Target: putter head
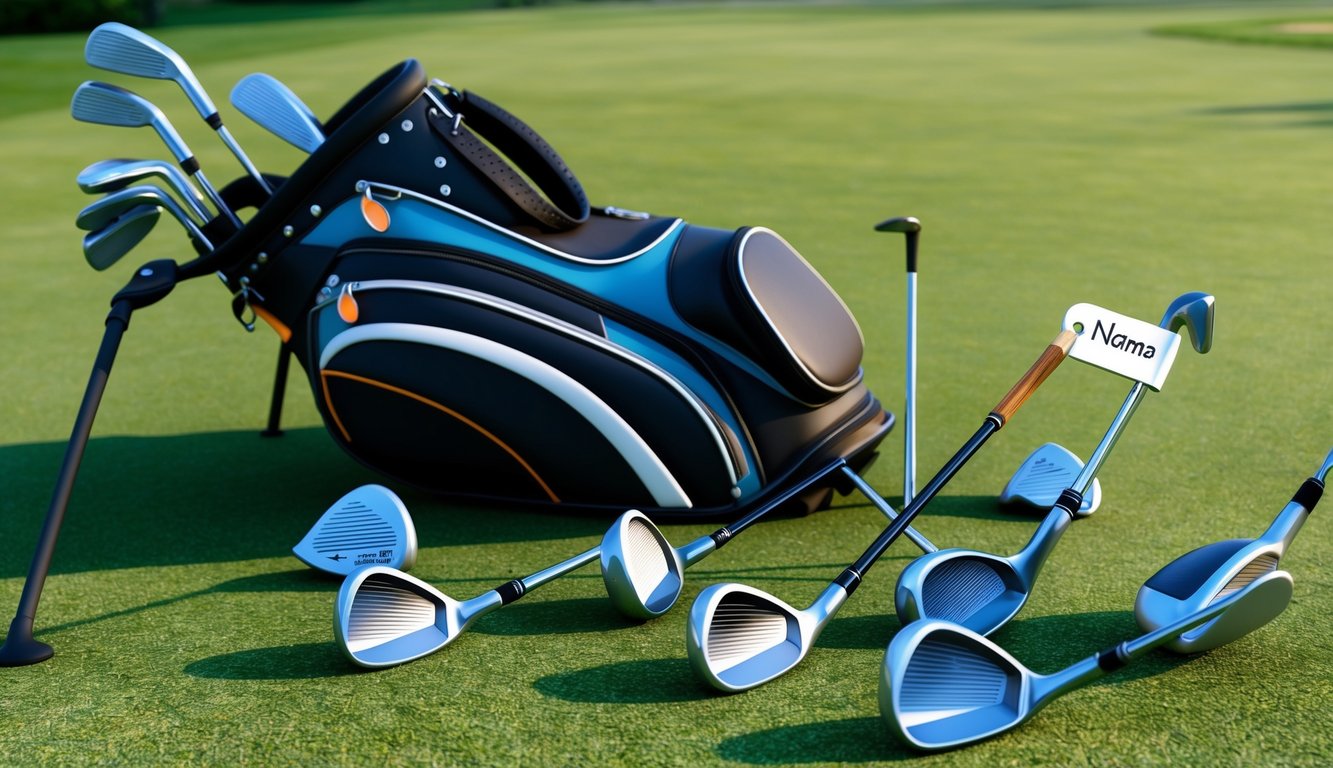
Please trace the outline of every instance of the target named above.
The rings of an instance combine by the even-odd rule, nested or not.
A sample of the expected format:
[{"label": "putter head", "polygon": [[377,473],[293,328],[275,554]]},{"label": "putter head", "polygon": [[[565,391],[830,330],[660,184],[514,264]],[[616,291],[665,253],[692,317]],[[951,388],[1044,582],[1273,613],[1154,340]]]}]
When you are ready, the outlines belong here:
[{"label": "putter head", "polygon": [[1003,649],[974,632],[945,620],[923,620],[904,626],[889,644],[881,671],[878,694],[881,715],[894,735],[910,746],[923,751],[937,751],[962,746],[1003,732],[1024,722],[1033,712],[1028,694],[1034,674]]},{"label": "putter head", "polygon": [[417,553],[417,538],[413,523],[406,507],[397,495],[384,486],[372,484],[359,487],[346,494],[326,510],[292,551],[295,556],[310,567],[333,575],[345,576],[357,569],[369,565],[379,565],[406,571],[414,565]]},{"label": "putter head", "polygon": [[1031,589],[1031,581],[1015,567],[1014,560],[976,551],[956,548],[937,551],[921,556],[907,565],[900,574],[895,591],[895,605],[898,618],[904,626],[922,619],[948,621],[961,625],[983,636],[990,634],[1008,622],[1025,604]]},{"label": "putter head", "polygon": [[136,206],[124,212],[101,229],[87,234],[83,239],[83,250],[87,263],[96,270],[101,271],[107,269],[118,261],[144,238],[155,226],[162,210],[154,204]]},{"label": "putter head", "polygon": [[1208,352],[1212,347],[1214,328],[1214,310],[1215,298],[1211,295],[1201,292],[1191,292],[1182,295],[1173,300],[1165,312],[1159,326],[1178,333],[1182,326],[1188,329],[1190,340],[1196,352],[1203,354]]},{"label": "putter head", "polygon": [[269,75],[260,72],[244,76],[231,91],[230,100],[234,107],[254,122],[277,136],[307,153],[313,153],[325,140],[323,127],[310,110],[287,86]]},{"label": "putter head", "polygon": [[684,566],[679,555],[659,530],[642,512],[631,510],[620,516],[603,537],[600,558],[602,573],[607,592],[614,606],[623,614],[634,618],[647,619],[661,615],[674,606],[682,590]]},{"label": "putter head", "polygon": [[447,645],[461,632],[460,603],[420,580],[398,570],[382,566],[367,566],[349,573],[339,590],[334,609],[334,640],[353,663],[367,668],[380,668],[398,665],[427,655]]},{"label": "putter head", "polygon": [[[1035,450],[1026,458],[1003,489],[998,499],[999,504],[1006,510],[1047,513],[1055,503],[1063,490],[1072,486],[1085,465],[1078,456],[1056,443],[1046,443]],[[1077,513],[1080,517],[1090,515],[1099,508],[1101,500],[1101,487],[1099,479],[1095,478]]]},{"label": "putter head", "polygon": [[881,232],[891,232],[909,234],[919,233],[921,229],[920,221],[915,217],[908,216],[906,217],[895,217],[884,221],[875,226],[875,230]]},{"label": "putter head", "polygon": [[[1283,547],[1279,542],[1250,539],[1234,539],[1210,544],[1180,556],[1159,570],[1140,588],[1135,600],[1135,615],[1140,627],[1150,631],[1170,624],[1275,573],[1286,573],[1277,570]],[[1236,638],[1226,632],[1228,625],[1219,619],[1181,635],[1163,646],[1177,653],[1196,653],[1215,647]],[[1264,623],[1281,612],[1285,602]]]},{"label": "putter head", "polygon": [[[785,673],[801,661],[809,651],[822,628],[822,622],[814,610],[820,601],[811,610],[800,611],[774,596],[742,584],[728,583],[713,585],[704,589],[692,605],[687,628],[687,654],[692,667],[698,676],[714,688],[726,692],[737,692],[756,687]],[[822,615],[832,614],[826,608]]]}]

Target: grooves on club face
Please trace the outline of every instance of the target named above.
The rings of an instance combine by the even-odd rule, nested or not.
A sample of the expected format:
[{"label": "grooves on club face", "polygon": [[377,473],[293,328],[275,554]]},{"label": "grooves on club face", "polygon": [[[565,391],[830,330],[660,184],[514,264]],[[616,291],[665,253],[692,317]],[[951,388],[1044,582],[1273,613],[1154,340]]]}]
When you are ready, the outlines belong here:
[{"label": "grooves on club face", "polygon": [[[1209,544],[1182,555],[1163,567],[1140,588],[1135,600],[1135,617],[1141,627],[1150,630],[1169,624],[1243,588],[1277,569],[1281,558],[1322,496],[1327,475],[1333,465],[1333,452],[1329,452],[1318,472],[1302,484],[1291,500],[1279,513],[1265,532],[1255,539],[1233,539]],[[1225,640],[1211,624],[1182,634],[1164,647],[1178,653],[1193,653],[1208,649]]]},{"label": "grooves on club face", "polygon": [[[1006,510],[1023,513],[1034,512],[1044,515],[1053,506],[1064,489],[1072,486],[1084,466],[1084,462],[1076,455],[1057,443],[1045,443],[1033,451],[1023,462],[1000,493],[997,503]],[[1094,479],[1093,484],[1077,513],[1081,516],[1091,515],[1099,508],[1101,501],[1101,487],[1099,479]]]},{"label": "grooves on club face", "polygon": [[381,565],[406,571],[414,565],[417,553],[417,540],[414,526],[407,509],[399,497],[386,487],[376,484],[370,484],[351,490],[326,510],[292,551],[297,558],[311,567],[329,574],[345,576],[358,568],[368,565]]},{"label": "grooves on club face", "polygon": [[890,731],[909,746],[924,751],[938,751],[965,746],[997,735],[1020,725],[1057,697],[1128,664],[1180,632],[1207,621],[1217,628],[1219,643],[1231,641],[1264,626],[1284,610],[1292,594],[1292,579],[1286,572],[1276,571],[1251,584],[1224,604],[1219,603],[1163,629],[1123,643],[1048,675],[1034,674],[997,644],[962,626],[940,620],[921,620],[905,627],[890,641],[881,670],[878,695],[881,715]]},{"label": "grooves on club face", "polygon": [[230,97],[233,106],[260,126],[308,154],[319,148],[325,140],[323,129],[308,107],[286,86],[271,76],[261,73],[255,73],[243,77],[232,90]]},{"label": "grooves on club face", "polygon": [[603,537],[600,549],[600,562],[606,591],[614,606],[621,614],[634,618],[647,619],[662,615],[673,607],[682,591],[684,565],[677,550],[672,547],[658,528],[641,512],[632,510],[620,516]]},{"label": "grooves on club face", "polygon": [[350,660],[363,667],[378,668],[397,665],[423,657],[445,646],[460,634],[472,617],[463,615],[464,605],[415,577],[384,566],[368,566],[352,572],[344,581],[337,596],[334,627],[335,640]]}]

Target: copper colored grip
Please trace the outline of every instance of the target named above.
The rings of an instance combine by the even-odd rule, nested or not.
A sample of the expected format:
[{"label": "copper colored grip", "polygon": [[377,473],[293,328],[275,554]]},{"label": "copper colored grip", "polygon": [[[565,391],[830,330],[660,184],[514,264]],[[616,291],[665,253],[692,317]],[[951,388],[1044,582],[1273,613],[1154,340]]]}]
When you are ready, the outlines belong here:
[{"label": "copper colored grip", "polygon": [[1044,381],[1064,360],[1077,337],[1073,330],[1063,330],[1052,342],[1032,366],[992,410],[991,414],[999,419],[1002,427]]}]

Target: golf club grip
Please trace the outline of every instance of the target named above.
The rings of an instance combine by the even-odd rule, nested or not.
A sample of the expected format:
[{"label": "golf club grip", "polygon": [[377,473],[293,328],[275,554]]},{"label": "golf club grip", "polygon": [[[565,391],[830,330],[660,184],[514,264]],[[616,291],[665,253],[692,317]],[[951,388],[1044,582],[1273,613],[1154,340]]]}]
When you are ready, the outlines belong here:
[{"label": "golf club grip", "polygon": [[1002,425],[1014,414],[1045,380],[1064,360],[1077,337],[1073,330],[1063,330],[1051,343],[1032,366],[995,407],[991,413],[999,419]]}]

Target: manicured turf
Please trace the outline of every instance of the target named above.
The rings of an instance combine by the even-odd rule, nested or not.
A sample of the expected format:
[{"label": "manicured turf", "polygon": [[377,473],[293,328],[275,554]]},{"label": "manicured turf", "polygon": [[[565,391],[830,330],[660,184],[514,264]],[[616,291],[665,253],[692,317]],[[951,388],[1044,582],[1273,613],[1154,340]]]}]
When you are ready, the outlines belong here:
[{"label": "manicured turf", "polygon": [[[896,411],[902,402],[902,239],[871,231],[891,214],[922,219],[920,460],[922,480],[953,452],[1052,336],[1068,306],[1085,300],[1152,321],[1177,293],[1202,289],[1217,295],[1217,342],[1207,357],[1183,351],[1163,392],[1150,394],[1102,473],[1106,499],[1099,513],[1071,529],[1047,565],[1029,607],[994,638],[1032,668],[1051,672],[1137,631],[1131,609],[1138,585],[1179,553],[1219,539],[1258,535],[1333,445],[1329,343],[1333,98],[1328,51],[1210,44],[1149,34],[1156,27],[1246,20],[1244,7],[842,7],[607,6],[163,28],[160,36],[189,59],[220,105],[239,76],[261,70],[279,77],[326,117],[363,84],[406,55],[421,58],[430,73],[495,100],[539,128],[578,173],[594,201],[676,215],[710,226],[771,225],[796,245],[847,300],[866,332],[868,383]],[[629,625],[608,606],[595,571],[564,579],[478,624],[446,651],[397,669],[363,674],[340,658],[329,627],[336,582],[311,576],[287,551],[329,503],[371,476],[327,439],[301,377],[291,379],[285,438],[261,440],[276,343],[270,332],[243,333],[216,282],[198,279],[134,319],[110,382],[37,622],[58,656],[36,667],[0,671],[0,752],[6,765],[75,764],[799,765],[914,761],[934,765],[1058,764],[1329,765],[1333,660],[1328,651],[1333,530],[1317,512],[1283,563],[1297,581],[1293,605],[1263,631],[1196,659],[1153,654],[1140,665],[1061,699],[1013,734],[946,756],[919,758],[892,741],[877,714],[876,684],[884,648],[899,624],[891,612],[894,577],[915,551],[899,542],[793,674],[745,695],[716,696],[696,682],[683,655],[685,608],[704,585],[740,580],[804,606],[881,528],[875,511],[851,499],[813,517],[766,523],[691,571],[681,606],[658,621]],[[80,167],[107,156],[163,156],[153,134],[74,123],[66,100],[80,80],[102,78],[133,88],[166,109],[216,182],[240,171],[170,83],[135,82],[81,65],[82,36],[5,40],[0,159],[9,187],[0,212],[3,386],[0,390],[0,609],[13,610],[111,296],[142,260],[185,256],[184,240],[166,219],[132,257],[104,274],[85,267],[72,217],[88,201],[72,183]],[[920,517],[919,528],[938,543],[1013,553],[1035,524],[996,512],[993,498],[1028,451],[1050,439],[1086,456],[1128,389],[1127,381],[1067,363]],[[415,574],[463,598],[594,545],[608,521],[460,507],[404,490],[423,542]],[[224,106],[231,129],[261,167],[285,173],[302,157]],[[869,479],[893,498],[901,487],[901,436],[893,433]],[[713,529],[702,523],[667,528],[676,543]],[[1265,19],[1310,11],[1265,5]]]}]

